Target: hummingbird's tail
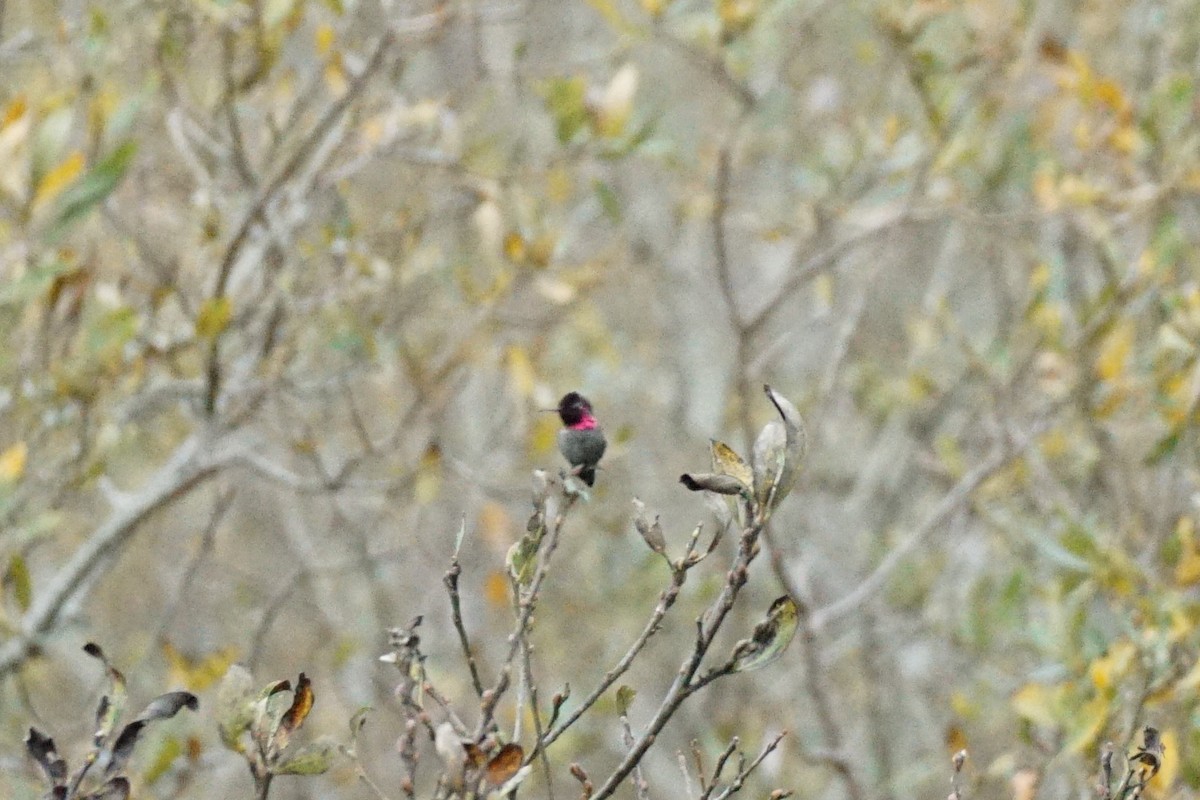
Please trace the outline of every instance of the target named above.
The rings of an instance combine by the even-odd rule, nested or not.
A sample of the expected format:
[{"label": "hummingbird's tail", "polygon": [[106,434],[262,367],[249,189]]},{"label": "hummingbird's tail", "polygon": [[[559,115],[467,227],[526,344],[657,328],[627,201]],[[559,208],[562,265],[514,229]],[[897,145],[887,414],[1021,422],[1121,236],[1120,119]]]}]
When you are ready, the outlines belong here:
[{"label": "hummingbird's tail", "polygon": [[596,470],[594,466],[584,466],[579,471],[579,477],[590,487],[594,485]]}]

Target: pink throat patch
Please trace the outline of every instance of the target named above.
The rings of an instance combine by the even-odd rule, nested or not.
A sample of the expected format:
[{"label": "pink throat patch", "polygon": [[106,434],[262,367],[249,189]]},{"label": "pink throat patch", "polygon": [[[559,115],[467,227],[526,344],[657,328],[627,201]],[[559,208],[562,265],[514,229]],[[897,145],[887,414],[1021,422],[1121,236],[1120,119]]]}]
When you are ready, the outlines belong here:
[{"label": "pink throat patch", "polygon": [[577,423],[569,426],[569,429],[574,430],[591,430],[597,428],[597,421],[593,416],[585,412],[583,418]]}]

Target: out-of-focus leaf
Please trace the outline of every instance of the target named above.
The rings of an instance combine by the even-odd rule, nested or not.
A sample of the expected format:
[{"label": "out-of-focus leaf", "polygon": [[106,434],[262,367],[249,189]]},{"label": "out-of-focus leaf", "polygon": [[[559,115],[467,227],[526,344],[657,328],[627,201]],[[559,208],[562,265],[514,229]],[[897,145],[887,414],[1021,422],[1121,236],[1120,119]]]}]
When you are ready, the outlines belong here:
[{"label": "out-of-focus leaf", "polygon": [[241,753],[244,748],[240,741],[241,737],[250,727],[254,719],[254,702],[252,698],[252,677],[247,669],[239,664],[234,664],[227,671],[218,688],[216,704],[216,716],[219,734],[223,744],[228,748]]},{"label": "out-of-focus leaf", "polygon": [[1070,714],[1071,731],[1068,735],[1066,749],[1073,753],[1082,753],[1093,747],[1106,725],[1114,708],[1111,700],[1103,695],[1097,695]]},{"label": "out-of-focus leaf", "polygon": [[557,139],[562,143],[569,143],[586,124],[588,118],[585,99],[586,93],[586,84],[583,78],[577,76],[568,78],[553,79],[547,82],[543,89],[543,96],[548,109],[555,118]]},{"label": "out-of-focus leaf", "polygon": [[298,678],[291,705],[281,718],[280,723],[274,734],[272,742],[273,753],[283,752],[286,748],[293,732],[300,728],[311,710],[315,697],[311,684],[305,673],[301,672]]},{"label": "out-of-focus leaf", "polygon": [[10,558],[4,576],[4,583],[11,587],[14,600],[21,611],[27,611],[32,601],[32,581],[27,561],[21,553],[14,553]]},{"label": "out-of-focus leaf", "polygon": [[126,681],[122,673],[111,664],[99,646],[89,641],[83,648],[86,653],[101,662],[105,669],[109,685],[99,704],[95,720],[94,743],[99,747],[110,737],[125,709],[127,697]]},{"label": "out-of-focus leaf", "polygon": [[21,478],[24,473],[27,463],[28,449],[26,443],[22,441],[10,446],[0,454],[0,482],[14,482]]},{"label": "out-of-focus leaf", "polygon": [[623,716],[627,716],[630,707],[638,692],[628,685],[623,684],[616,690],[616,704],[619,715]]},{"label": "out-of-focus leaf", "polygon": [[748,487],[752,486],[754,482],[753,472],[751,468],[738,453],[726,444],[717,440],[710,440],[710,445],[714,472],[725,474],[735,478]]},{"label": "out-of-focus leaf", "polygon": [[60,197],[57,218],[51,230],[51,239],[57,238],[71,225],[88,213],[116,189],[131,164],[136,151],[136,143],[131,140],[123,143],[98,163]]},{"label": "out-of-focus leaf", "polygon": [[169,736],[162,739],[154,753],[149,759],[149,763],[141,773],[141,777],[146,785],[152,784],[166,774],[178,757],[184,754],[184,744],[178,737]]},{"label": "out-of-focus leaf", "polygon": [[316,741],[298,748],[273,768],[274,774],[309,775],[324,774],[332,765],[336,749],[335,742],[326,738]]},{"label": "out-of-focus leaf", "polygon": [[236,648],[229,647],[195,658],[190,658],[175,647],[169,642],[165,642],[162,647],[162,652],[168,666],[170,684],[183,686],[192,692],[202,692],[223,678],[227,673],[237,654]]},{"label": "out-of-focus leaf", "polygon": [[707,491],[725,495],[739,495],[748,494],[749,490],[742,482],[728,475],[712,473],[694,473],[680,475],[680,482],[691,491]]},{"label": "out-of-focus leaf", "polygon": [[666,546],[665,539],[657,514],[652,521],[648,515],[645,505],[640,499],[634,497],[633,502],[635,510],[635,517],[634,521],[635,527],[639,534],[653,552],[665,555]]},{"label": "out-of-focus leaf", "polygon": [[499,786],[512,778],[520,768],[524,755],[523,747],[515,743],[509,743],[502,746],[496,754],[488,762],[484,773],[488,783],[494,786]]},{"label": "out-of-focus leaf", "polygon": [[77,150],[73,152],[46,173],[42,179],[38,182],[31,205],[35,212],[58,197],[83,171],[86,161],[83,153]]},{"label": "out-of-focus leaf", "polygon": [[597,135],[608,138],[617,137],[624,132],[632,112],[633,104],[639,81],[639,71],[633,63],[627,63],[618,70],[605,88],[598,92],[592,92],[589,105],[593,127]]},{"label": "out-of-focus leaf", "polygon": [[756,625],[749,639],[741,641],[735,646],[733,658],[735,671],[743,672],[761,668],[778,659],[787,648],[794,636],[798,626],[798,607],[791,597],[785,595],[776,599],[769,608],[766,619]]},{"label": "out-of-focus leaf", "polygon": [[1058,724],[1059,710],[1063,695],[1062,688],[1058,686],[1049,686],[1039,683],[1029,683],[1018,690],[1012,697],[1011,704],[1018,715],[1040,726],[1049,728]]},{"label": "out-of-focus leaf", "polygon": [[48,782],[53,786],[61,785],[67,778],[67,764],[58,754],[53,739],[43,734],[36,729],[31,727],[25,740],[26,749],[29,754],[40,766]]},{"label": "out-of-focus leaf", "polygon": [[80,800],[126,800],[130,795],[130,783],[128,779],[122,776],[117,776],[109,779],[98,789],[83,796]]},{"label": "out-of-focus leaf", "polygon": [[45,177],[62,158],[74,128],[74,108],[68,103],[48,113],[38,126],[37,130],[33,137],[30,164],[31,182],[34,187],[41,187]]},{"label": "out-of-focus leaf", "polygon": [[591,186],[606,216],[614,223],[620,223],[623,218],[623,213],[620,199],[610,185],[602,180],[596,179]]},{"label": "out-of-focus leaf", "polygon": [[209,297],[202,304],[197,315],[195,325],[196,335],[201,338],[210,340],[222,334],[227,327],[232,317],[232,305],[229,297]]},{"label": "out-of-focus leaf", "polygon": [[1132,320],[1124,319],[1113,327],[1101,342],[1094,366],[1097,377],[1105,381],[1116,381],[1126,373],[1136,335],[1136,331]]}]

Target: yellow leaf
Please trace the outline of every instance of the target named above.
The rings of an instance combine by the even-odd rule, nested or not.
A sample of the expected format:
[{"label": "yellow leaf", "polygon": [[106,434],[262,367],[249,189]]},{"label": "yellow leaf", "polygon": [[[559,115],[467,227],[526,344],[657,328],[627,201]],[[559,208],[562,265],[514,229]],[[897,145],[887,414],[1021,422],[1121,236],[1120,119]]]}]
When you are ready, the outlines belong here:
[{"label": "yellow leaf", "polygon": [[25,442],[19,442],[6,449],[0,456],[0,481],[13,482],[19,479],[23,474],[26,466],[28,451]]},{"label": "yellow leaf", "polygon": [[1055,727],[1058,723],[1058,707],[1062,692],[1061,687],[1047,685],[1036,683],[1029,683],[1017,691],[1011,699],[1012,709],[1019,715],[1038,725],[1045,727]]},{"label": "yellow leaf", "polygon": [[24,116],[28,108],[26,98],[22,95],[18,94],[3,111],[0,115],[0,130],[6,127]]},{"label": "yellow leaf", "polygon": [[1111,708],[1110,700],[1103,696],[1096,696],[1083,705],[1077,712],[1072,715],[1073,730],[1066,748],[1069,752],[1080,753],[1091,748],[1107,723]]},{"label": "yellow leaf", "polygon": [[1161,732],[1160,739],[1163,746],[1163,750],[1160,768],[1158,772],[1149,782],[1149,788],[1155,795],[1162,797],[1174,784],[1179,773],[1180,761],[1180,750],[1177,736],[1173,730],[1168,729]]},{"label": "yellow leaf", "polygon": [[210,297],[203,302],[197,315],[195,326],[197,336],[206,339],[212,339],[224,332],[230,322],[232,314],[231,302],[228,297]]},{"label": "yellow leaf", "polygon": [[228,647],[201,657],[193,659],[182,653],[169,642],[165,642],[162,647],[163,655],[169,671],[171,684],[185,687],[194,692],[201,692],[216,684],[226,673],[237,658],[236,648]]},{"label": "yellow leaf", "polygon": [[748,487],[754,486],[754,478],[751,468],[740,455],[725,443],[715,440],[710,440],[712,462],[714,471],[733,477]]},{"label": "yellow leaf", "polygon": [[504,237],[503,247],[506,257],[511,261],[515,263],[519,263],[525,260],[527,250],[524,238],[518,232],[510,232]]},{"label": "yellow leaf", "polygon": [[42,179],[36,189],[32,203],[34,210],[42,207],[54,199],[82,173],[86,163],[85,155],[81,151],[77,150],[70,154],[60,163],[48,172]]},{"label": "yellow leaf", "polygon": [[497,552],[503,554],[516,538],[514,534],[514,526],[510,515],[502,505],[493,501],[489,501],[484,503],[479,512],[478,525],[482,539]]},{"label": "yellow leaf", "polygon": [[314,34],[315,47],[318,55],[324,58],[331,52],[335,41],[335,33],[331,25],[325,24],[319,25]]},{"label": "yellow leaf", "polygon": [[431,445],[422,456],[414,483],[414,492],[415,498],[419,504],[424,505],[434,501],[440,492],[442,481],[442,462],[440,449],[435,445]]},{"label": "yellow leaf", "polygon": [[556,446],[557,434],[559,427],[559,422],[556,416],[549,414],[543,414],[535,422],[531,431],[529,445],[531,453],[536,456],[541,456],[552,452]]},{"label": "yellow leaf", "polygon": [[340,58],[334,58],[327,63],[324,72],[325,81],[330,90],[334,95],[339,96],[343,95],[348,89],[349,83],[345,70],[341,62]]},{"label": "yellow leaf", "polygon": [[1135,339],[1135,331],[1132,321],[1125,319],[1119,322],[1104,338],[1094,365],[1096,374],[1101,380],[1114,381],[1125,375]]},{"label": "yellow leaf", "polygon": [[1181,586],[1187,586],[1200,581],[1200,551],[1195,538],[1194,522],[1191,517],[1186,516],[1180,518],[1176,528],[1176,535],[1179,540],[1181,553],[1175,568],[1175,582]]},{"label": "yellow leaf", "polygon": [[507,607],[509,603],[509,589],[510,585],[508,575],[504,570],[495,570],[488,574],[484,584],[484,597],[490,605],[499,608]]},{"label": "yellow leaf", "polygon": [[1088,668],[1089,676],[1096,688],[1103,691],[1113,688],[1118,681],[1127,673],[1136,653],[1136,646],[1128,640],[1122,640],[1110,646],[1106,654],[1092,661]]},{"label": "yellow leaf", "polygon": [[529,354],[525,348],[514,344],[506,349],[505,360],[511,382],[521,397],[531,397],[536,385],[536,372]]}]

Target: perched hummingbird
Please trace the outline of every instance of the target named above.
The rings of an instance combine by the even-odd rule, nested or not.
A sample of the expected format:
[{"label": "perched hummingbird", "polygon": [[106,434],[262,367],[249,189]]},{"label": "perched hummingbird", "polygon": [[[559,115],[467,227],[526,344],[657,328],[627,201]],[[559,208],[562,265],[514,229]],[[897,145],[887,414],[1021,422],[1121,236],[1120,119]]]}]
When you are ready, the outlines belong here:
[{"label": "perched hummingbird", "polygon": [[594,484],[596,466],[606,450],[606,440],[593,414],[590,402],[577,392],[571,392],[562,397],[556,409],[564,425],[557,438],[559,449],[563,456],[578,472],[579,477],[590,487]]}]

